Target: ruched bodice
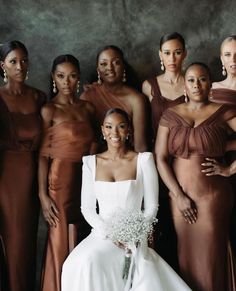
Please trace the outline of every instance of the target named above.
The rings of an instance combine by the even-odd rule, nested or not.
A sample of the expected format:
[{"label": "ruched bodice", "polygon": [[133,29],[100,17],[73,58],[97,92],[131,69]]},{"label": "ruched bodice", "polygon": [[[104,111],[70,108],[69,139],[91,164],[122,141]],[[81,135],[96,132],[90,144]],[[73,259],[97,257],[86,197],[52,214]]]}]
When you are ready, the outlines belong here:
[{"label": "ruched bodice", "polygon": [[234,109],[227,107],[229,106],[222,105],[208,118],[195,127],[193,127],[179,115],[170,109],[166,110],[161,119],[160,125],[168,127],[170,130],[169,134],[168,145],[169,153],[173,156],[178,157],[187,158],[192,155],[195,156],[203,156],[216,157],[223,156],[225,152],[228,131],[229,129],[226,122],[228,120],[235,116],[236,112]]},{"label": "ruched bodice", "polygon": [[94,139],[94,134],[90,124],[87,122],[73,120],[71,121],[65,121],[61,123],[52,126],[48,128],[44,134],[44,136],[41,147],[40,152],[41,155],[50,157],[55,158],[64,159],[70,161],[79,162],[82,160],[82,156],[88,154],[91,144]]}]

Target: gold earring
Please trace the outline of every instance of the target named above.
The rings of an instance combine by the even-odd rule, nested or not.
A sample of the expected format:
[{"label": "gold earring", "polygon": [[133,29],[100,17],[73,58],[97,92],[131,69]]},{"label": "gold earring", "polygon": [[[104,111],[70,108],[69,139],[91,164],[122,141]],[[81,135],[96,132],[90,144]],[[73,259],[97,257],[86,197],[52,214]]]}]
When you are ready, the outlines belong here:
[{"label": "gold earring", "polygon": [[57,90],[55,81],[53,79],[53,93],[57,93]]},{"label": "gold earring", "polygon": [[3,78],[5,84],[6,83],[8,82],[7,74],[5,69],[3,69],[4,73],[4,80]]},{"label": "gold earring", "polygon": [[187,90],[184,90],[184,94],[185,98],[184,99],[185,103],[188,103],[188,97],[186,91]]},{"label": "gold earring", "polygon": [[165,69],[162,59],[160,59],[161,69],[163,72]]},{"label": "gold earring", "polygon": [[79,93],[80,87],[80,81],[78,81],[77,84],[77,93]]},{"label": "gold earring", "polygon": [[98,81],[97,82],[100,86],[102,84],[102,80],[101,79],[100,74],[101,73],[97,72],[98,76]]},{"label": "gold earring", "polygon": [[126,72],[124,68],[123,75],[122,82],[126,82],[127,81],[126,76]]},{"label": "gold earring", "polygon": [[227,73],[225,67],[223,63],[222,64],[222,75],[225,76],[226,76]]},{"label": "gold earring", "polygon": [[26,80],[30,79],[29,78],[28,76],[29,72],[28,70],[26,73],[25,81]]}]

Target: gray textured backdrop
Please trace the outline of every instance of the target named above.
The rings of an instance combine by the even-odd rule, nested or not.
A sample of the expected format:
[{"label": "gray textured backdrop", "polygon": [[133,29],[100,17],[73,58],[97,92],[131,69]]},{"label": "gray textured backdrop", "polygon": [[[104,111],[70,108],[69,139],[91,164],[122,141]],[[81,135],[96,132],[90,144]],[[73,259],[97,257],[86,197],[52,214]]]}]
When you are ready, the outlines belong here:
[{"label": "gray textured backdrop", "polygon": [[[204,1],[188,0],[177,1],[171,0],[95,0],[50,0],[33,1],[27,0],[0,0],[0,43],[15,39],[22,41],[27,46],[30,56],[30,73],[28,83],[46,92],[49,92],[49,74],[53,58],[60,54],[71,53],[78,57],[81,63],[82,82],[88,82],[95,71],[95,59],[97,50],[105,45],[112,44],[120,46],[124,51],[126,58],[136,71],[140,80],[144,80],[151,75],[160,71],[158,53],[160,36],[166,33],[176,31],[182,33],[186,40],[188,52],[186,63],[196,60],[206,62],[212,68],[214,80],[221,78],[221,66],[219,62],[219,47],[222,39],[231,34],[236,34],[235,24],[236,6],[235,1],[225,0]],[[46,226],[41,219],[39,235],[39,259],[41,259]]]},{"label": "gray textured backdrop", "polygon": [[0,20],[1,24],[0,35],[0,43],[15,39],[20,40],[26,44],[30,54],[30,84],[43,90],[47,93],[49,89],[49,74],[52,61],[57,55],[65,53],[72,53],[81,60],[82,82],[88,82],[95,71],[95,58],[97,50],[105,45],[112,44],[118,45],[124,50],[126,58],[138,73],[138,77],[142,80],[159,71],[158,47],[160,36],[168,32],[177,31],[183,34],[186,40],[188,51],[187,63],[193,60],[200,60],[209,64],[213,71],[214,78],[219,80],[221,67],[219,63],[219,47],[221,40],[230,34],[236,33],[235,26],[236,5],[235,1],[225,0],[204,1],[188,0],[177,1],[171,0],[155,0],[151,1],[143,0],[60,0],[56,1],[52,0],[31,1],[27,0],[16,1],[12,0],[0,0]]}]

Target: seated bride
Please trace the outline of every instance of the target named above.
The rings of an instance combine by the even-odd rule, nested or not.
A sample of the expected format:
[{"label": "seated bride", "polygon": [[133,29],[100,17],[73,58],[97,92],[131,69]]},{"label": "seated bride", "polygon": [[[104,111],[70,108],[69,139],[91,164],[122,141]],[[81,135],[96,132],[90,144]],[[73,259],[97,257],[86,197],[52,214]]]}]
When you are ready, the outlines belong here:
[{"label": "seated bride", "polygon": [[[128,143],[131,134],[129,117],[122,109],[110,109],[106,114],[102,127],[102,132],[107,144],[107,151],[97,155],[85,156],[83,160],[83,171],[81,209],[85,218],[92,227],[90,235],[86,238],[73,250],[64,263],[62,273],[62,291],[172,291],[177,290],[184,291],[191,290],[175,272],[154,250],[148,247],[147,240],[142,236],[150,232],[152,223],[155,219],[158,208],[158,177],[152,154],[148,152],[137,153],[129,149]],[[97,203],[99,207],[99,213],[97,209]],[[130,239],[133,243],[128,243]]]}]

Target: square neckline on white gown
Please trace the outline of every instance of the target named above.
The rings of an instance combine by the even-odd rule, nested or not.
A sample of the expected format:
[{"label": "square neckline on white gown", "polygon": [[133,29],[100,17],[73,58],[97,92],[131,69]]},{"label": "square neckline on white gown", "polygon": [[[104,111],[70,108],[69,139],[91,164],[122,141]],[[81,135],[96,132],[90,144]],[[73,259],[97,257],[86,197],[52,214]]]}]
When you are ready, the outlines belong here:
[{"label": "square neckline on white gown", "polygon": [[136,168],[136,172],[135,179],[129,179],[113,181],[97,180],[96,179],[96,175],[97,159],[97,155],[93,155],[94,159],[94,182],[97,183],[109,183],[126,182],[134,182],[136,183],[138,179],[139,173],[140,169],[139,171],[140,165],[140,157],[141,153],[138,153],[137,155]]}]

